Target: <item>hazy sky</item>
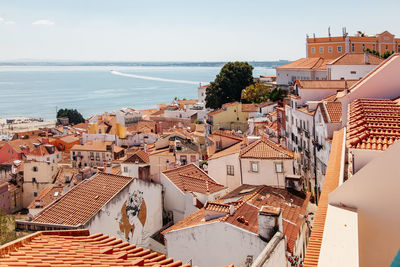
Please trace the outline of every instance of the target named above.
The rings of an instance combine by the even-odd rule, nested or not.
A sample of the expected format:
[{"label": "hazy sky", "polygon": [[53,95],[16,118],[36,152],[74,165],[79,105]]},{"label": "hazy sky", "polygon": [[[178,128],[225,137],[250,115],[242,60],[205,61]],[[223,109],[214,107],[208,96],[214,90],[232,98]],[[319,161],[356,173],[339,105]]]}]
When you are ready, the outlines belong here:
[{"label": "hazy sky", "polygon": [[367,0],[359,1],[340,0],[334,1],[282,0],[278,1],[264,0],[259,1],[211,0],[183,1],[165,0],[156,1],[146,0],[64,0],[0,0],[0,60],[13,59],[106,60],[149,61],[196,61],[263,60],[294,59],[305,56],[305,35],[314,33],[318,36],[326,36],[328,25],[334,35],[341,34],[341,27],[346,26],[349,34],[353,34],[359,29],[368,34],[374,34],[387,30],[396,35],[400,35],[399,0],[371,1]]}]

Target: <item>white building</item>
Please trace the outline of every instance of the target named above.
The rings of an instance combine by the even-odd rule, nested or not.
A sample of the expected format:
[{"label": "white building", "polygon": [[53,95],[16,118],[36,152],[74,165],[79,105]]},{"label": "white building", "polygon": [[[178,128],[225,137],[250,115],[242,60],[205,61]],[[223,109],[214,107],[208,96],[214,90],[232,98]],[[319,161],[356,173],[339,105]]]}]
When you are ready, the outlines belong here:
[{"label": "white building", "polygon": [[194,164],[188,164],[188,165],[174,169],[161,172],[161,183],[164,188],[164,207],[170,215],[175,223],[185,218],[204,206],[208,201],[213,201],[222,195],[226,193],[227,189],[226,187],[218,183]]},{"label": "white building", "polygon": [[[213,202],[208,202],[205,207],[162,232],[166,241],[167,257],[180,258],[185,262],[191,261],[192,265],[202,267],[225,266],[233,264],[240,267],[250,266],[264,249],[269,245],[269,254],[274,265],[266,266],[287,266],[286,255],[303,257],[308,238],[309,230],[304,216],[307,212],[309,196],[299,197],[285,190],[262,185],[260,186],[242,185]],[[291,207],[285,204],[287,200],[291,200]]]},{"label": "white building", "polygon": [[145,152],[146,151],[140,150],[131,155],[128,155],[127,159],[122,162],[121,165],[122,175],[141,179],[145,180],[149,180],[150,178],[150,172],[149,155]]},{"label": "white building", "polygon": [[200,84],[197,90],[198,90],[198,103],[204,103],[205,105],[206,101],[205,103],[206,94],[206,90],[209,85],[210,84],[202,85],[200,82]]},{"label": "white building", "polygon": [[147,182],[139,179],[100,172],[92,177],[81,182],[65,194],[59,199],[48,206],[40,213],[34,217],[32,221],[17,221],[17,227],[21,229],[38,230],[88,229],[92,233],[96,233],[101,232],[110,236],[116,236],[124,241],[148,248],[152,248],[152,241],[150,236],[162,228],[162,186],[157,184]]}]

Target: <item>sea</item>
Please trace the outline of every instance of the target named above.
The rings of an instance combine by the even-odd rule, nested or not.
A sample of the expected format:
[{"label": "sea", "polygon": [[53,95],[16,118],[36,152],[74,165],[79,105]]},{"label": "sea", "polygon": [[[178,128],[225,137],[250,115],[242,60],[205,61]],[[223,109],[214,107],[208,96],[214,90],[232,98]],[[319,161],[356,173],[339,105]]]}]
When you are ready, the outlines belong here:
[{"label": "sea", "polygon": [[[222,66],[0,66],[0,118],[10,118],[21,116],[55,121],[57,109],[66,108],[76,109],[86,118],[96,114],[113,111],[125,107],[130,107],[136,110],[154,108],[161,103],[169,103],[175,98],[197,99],[197,88],[200,83],[206,84],[214,80]],[[253,76],[258,77],[262,75],[275,74],[275,69],[268,67],[260,67],[256,66],[253,71]]]}]

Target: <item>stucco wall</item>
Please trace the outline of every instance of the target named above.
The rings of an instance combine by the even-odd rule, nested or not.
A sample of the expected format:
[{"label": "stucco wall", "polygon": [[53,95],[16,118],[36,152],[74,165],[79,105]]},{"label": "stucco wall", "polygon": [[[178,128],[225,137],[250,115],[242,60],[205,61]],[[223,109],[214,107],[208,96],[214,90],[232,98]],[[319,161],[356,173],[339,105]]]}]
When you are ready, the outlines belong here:
[{"label": "stucco wall", "polygon": [[[342,79],[351,80],[357,80],[363,77],[376,67],[378,66],[376,65],[331,65],[333,66],[328,66],[328,69],[330,69],[331,80],[338,80]],[[356,72],[354,73],[350,73],[354,71]]]},{"label": "stucco wall", "polygon": [[162,173],[160,176],[160,180],[164,190],[164,207],[167,212],[172,212],[173,214],[173,219],[174,223],[175,223],[185,218],[185,197],[182,191],[180,191],[178,187],[174,184]]},{"label": "stucco wall", "polygon": [[[96,233],[101,232],[110,236],[114,236],[130,243],[149,248],[149,239],[152,234],[161,229],[162,225],[162,202],[161,185],[147,182],[137,179],[135,179],[100,210],[98,214],[88,223],[84,226],[92,233]],[[125,207],[130,197],[134,197],[139,192],[143,192],[140,195],[143,199],[140,206],[140,212],[135,216],[127,214]]]},{"label": "stucco wall", "polygon": [[236,267],[245,266],[247,256],[252,256],[254,261],[267,244],[267,243],[261,240],[258,235],[253,233],[223,222],[216,222],[208,224],[191,227],[170,232],[165,235],[167,251],[167,256],[172,258],[179,259],[186,263],[192,260],[192,266],[206,267],[221,266],[234,264]]},{"label": "stucco wall", "polygon": [[[226,186],[230,189],[233,189],[241,184],[240,172],[240,168],[238,156],[238,152],[233,154],[222,157],[214,159],[208,161],[208,174],[219,183]],[[227,165],[234,165],[234,176],[227,175]]]}]

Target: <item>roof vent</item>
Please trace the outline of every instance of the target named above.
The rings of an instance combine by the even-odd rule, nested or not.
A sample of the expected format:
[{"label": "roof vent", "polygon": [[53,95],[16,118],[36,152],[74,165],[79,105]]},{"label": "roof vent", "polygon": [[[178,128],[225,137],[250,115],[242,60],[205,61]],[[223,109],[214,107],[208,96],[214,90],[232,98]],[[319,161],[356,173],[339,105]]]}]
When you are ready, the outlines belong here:
[{"label": "roof vent", "polygon": [[54,191],[54,197],[58,197],[59,193],[57,190],[55,193]]}]

